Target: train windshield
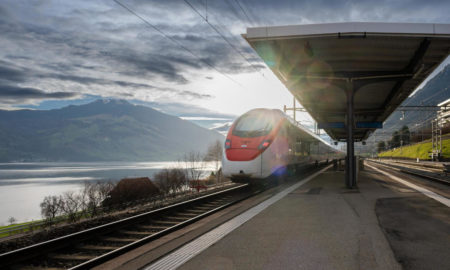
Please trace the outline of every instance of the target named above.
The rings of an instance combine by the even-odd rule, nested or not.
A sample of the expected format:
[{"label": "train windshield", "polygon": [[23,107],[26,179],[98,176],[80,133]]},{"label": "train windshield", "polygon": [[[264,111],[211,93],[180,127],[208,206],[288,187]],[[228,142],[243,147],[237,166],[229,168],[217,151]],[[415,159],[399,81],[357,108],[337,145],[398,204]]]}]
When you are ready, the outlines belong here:
[{"label": "train windshield", "polygon": [[255,137],[267,135],[273,129],[274,119],[272,115],[262,114],[248,114],[241,117],[236,124],[232,132],[233,135],[241,137]]}]

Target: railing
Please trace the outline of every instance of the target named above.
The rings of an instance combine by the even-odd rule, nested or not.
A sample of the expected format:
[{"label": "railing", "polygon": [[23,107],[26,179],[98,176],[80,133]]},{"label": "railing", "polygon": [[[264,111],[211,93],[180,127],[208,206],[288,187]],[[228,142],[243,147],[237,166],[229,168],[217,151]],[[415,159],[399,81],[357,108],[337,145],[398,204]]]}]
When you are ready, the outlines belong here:
[{"label": "railing", "polygon": [[[6,234],[10,235],[27,231],[31,231],[39,227],[41,227],[48,224],[50,222],[44,221],[35,221],[37,222],[32,222],[25,224],[12,226],[10,227],[0,229],[0,236]],[[53,220],[52,224],[54,222]]]}]

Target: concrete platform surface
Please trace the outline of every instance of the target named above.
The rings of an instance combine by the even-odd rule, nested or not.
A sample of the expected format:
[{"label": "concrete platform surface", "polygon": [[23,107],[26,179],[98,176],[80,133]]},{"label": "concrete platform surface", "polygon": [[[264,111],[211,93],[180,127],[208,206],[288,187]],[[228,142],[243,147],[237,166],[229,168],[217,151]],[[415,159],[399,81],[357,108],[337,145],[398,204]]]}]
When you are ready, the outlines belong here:
[{"label": "concrete platform surface", "polygon": [[358,190],[346,190],[343,185],[344,173],[329,170],[284,197],[183,265],[178,269],[402,269],[450,269],[450,261],[447,254],[450,249],[450,213],[448,208],[416,191],[390,180],[382,174],[366,167],[359,175]]}]

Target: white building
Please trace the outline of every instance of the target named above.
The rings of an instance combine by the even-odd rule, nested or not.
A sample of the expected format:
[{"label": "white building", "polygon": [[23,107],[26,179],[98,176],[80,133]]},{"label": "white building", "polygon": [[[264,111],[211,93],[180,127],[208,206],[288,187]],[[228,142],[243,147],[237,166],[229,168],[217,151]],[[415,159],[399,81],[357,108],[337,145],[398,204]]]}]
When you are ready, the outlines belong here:
[{"label": "white building", "polygon": [[437,118],[440,119],[440,124],[446,126],[444,125],[448,125],[450,122],[450,99],[447,99],[447,100],[437,105],[441,107],[437,114]]}]

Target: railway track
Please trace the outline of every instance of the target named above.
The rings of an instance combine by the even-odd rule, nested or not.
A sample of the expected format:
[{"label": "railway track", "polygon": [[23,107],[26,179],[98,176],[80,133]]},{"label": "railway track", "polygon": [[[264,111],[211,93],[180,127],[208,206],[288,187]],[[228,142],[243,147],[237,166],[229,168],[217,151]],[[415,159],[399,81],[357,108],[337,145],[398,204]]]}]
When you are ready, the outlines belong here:
[{"label": "railway track", "polygon": [[173,205],[96,227],[9,252],[0,255],[0,269],[89,269],[135,248],[181,228],[211,214],[254,195],[259,191],[252,191],[248,185],[244,184],[239,186]]},{"label": "railway track", "polygon": [[403,162],[398,162],[390,163],[382,162],[374,160],[368,160],[371,162],[382,165],[388,167],[396,169],[402,172],[427,179],[432,181],[442,183],[440,184],[450,185],[450,177],[442,175],[443,173],[442,169],[438,169],[433,167],[410,164]]}]

